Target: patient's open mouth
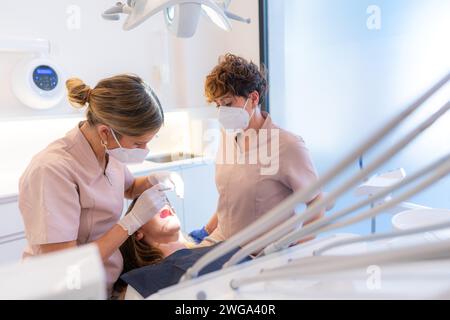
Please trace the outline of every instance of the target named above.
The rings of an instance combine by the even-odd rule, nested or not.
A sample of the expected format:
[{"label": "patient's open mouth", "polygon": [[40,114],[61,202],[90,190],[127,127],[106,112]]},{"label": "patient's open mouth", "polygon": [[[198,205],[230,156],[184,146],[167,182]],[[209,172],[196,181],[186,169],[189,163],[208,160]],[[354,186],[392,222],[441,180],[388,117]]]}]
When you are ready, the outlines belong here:
[{"label": "patient's open mouth", "polygon": [[172,212],[168,209],[164,209],[164,210],[160,212],[160,218],[163,219],[164,219],[172,215]]}]

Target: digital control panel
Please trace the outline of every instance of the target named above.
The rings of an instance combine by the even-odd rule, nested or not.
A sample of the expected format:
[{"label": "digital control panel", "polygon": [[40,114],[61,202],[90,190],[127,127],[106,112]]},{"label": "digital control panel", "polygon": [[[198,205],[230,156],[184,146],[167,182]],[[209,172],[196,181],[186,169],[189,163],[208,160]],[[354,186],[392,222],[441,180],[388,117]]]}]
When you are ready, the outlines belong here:
[{"label": "digital control panel", "polygon": [[54,69],[48,66],[43,65],[39,65],[41,66],[36,67],[33,72],[33,81],[36,85],[39,88],[45,91],[50,91],[56,88],[58,83],[58,76]]}]

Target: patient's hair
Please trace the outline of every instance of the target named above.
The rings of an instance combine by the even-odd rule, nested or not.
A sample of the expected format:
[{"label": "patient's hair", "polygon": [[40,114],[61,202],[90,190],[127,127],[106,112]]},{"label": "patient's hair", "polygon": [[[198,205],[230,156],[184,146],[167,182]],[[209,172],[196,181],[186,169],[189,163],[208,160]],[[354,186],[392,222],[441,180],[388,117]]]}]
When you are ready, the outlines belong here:
[{"label": "patient's hair", "polygon": [[146,84],[139,76],[123,74],[112,77],[102,80],[92,89],[81,80],[77,78],[72,78],[66,81],[66,85],[68,92],[68,98],[72,106],[76,108],[82,108],[88,105],[86,115],[89,125],[94,126],[100,124],[106,125],[110,127],[121,136],[140,136],[160,129],[164,122],[164,114],[159,99],[148,84]]},{"label": "patient's hair", "polygon": [[247,98],[252,92],[257,91],[260,96],[260,103],[263,104],[267,90],[267,86],[266,73],[264,67],[258,68],[257,65],[250,61],[250,62],[241,57],[229,53],[224,56],[219,58],[219,63],[206,78],[205,89],[205,95],[209,103],[210,103],[229,94]]},{"label": "patient's hair", "polygon": [[[161,250],[153,246],[146,243],[143,239],[137,240],[135,233],[124,242],[120,248],[121,253],[123,257],[124,265],[123,273],[126,273],[132,270],[146,266],[156,264],[163,260],[164,256]],[[137,200],[134,200],[128,209],[127,214],[132,210]]]},{"label": "patient's hair", "polygon": [[[124,263],[122,274],[124,274],[135,269],[155,264],[161,262],[164,258],[162,251],[155,247],[148,244],[143,240],[136,240],[136,234],[132,234],[121,246],[120,249],[123,259],[123,265]],[[123,293],[127,285],[120,277],[116,283],[115,282],[114,289],[116,292]],[[131,204],[128,209],[126,213],[127,215],[132,210],[137,200],[136,198]]]}]

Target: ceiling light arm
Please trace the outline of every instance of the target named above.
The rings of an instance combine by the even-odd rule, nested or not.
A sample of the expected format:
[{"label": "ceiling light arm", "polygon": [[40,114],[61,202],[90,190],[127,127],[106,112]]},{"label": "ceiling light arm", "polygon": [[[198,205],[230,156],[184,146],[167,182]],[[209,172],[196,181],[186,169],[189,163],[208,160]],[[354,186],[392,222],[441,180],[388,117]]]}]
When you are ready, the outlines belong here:
[{"label": "ceiling light arm", "polygon": [[226,16],[230,19],[240,22],[247,23],[245,24],[249,24],[251,23],[251,19],[249,18],[244,18],[229,11],[225,9],[224,11]]}]

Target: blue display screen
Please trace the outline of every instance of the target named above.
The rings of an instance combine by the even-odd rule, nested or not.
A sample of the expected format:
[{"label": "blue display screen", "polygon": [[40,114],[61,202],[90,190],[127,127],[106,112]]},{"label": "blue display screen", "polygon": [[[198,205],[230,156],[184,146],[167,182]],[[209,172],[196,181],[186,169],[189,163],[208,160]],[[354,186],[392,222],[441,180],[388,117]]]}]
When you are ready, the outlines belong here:
[{"label": "blue display screen", "polygon": [[36,71],[37,74],[42,75],[49,75],[54,73],[54,71],[52,69],[48,68],[37,68]]}]

